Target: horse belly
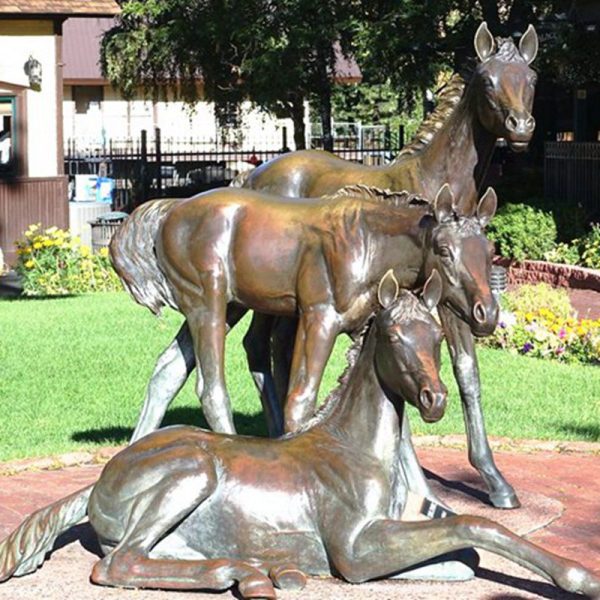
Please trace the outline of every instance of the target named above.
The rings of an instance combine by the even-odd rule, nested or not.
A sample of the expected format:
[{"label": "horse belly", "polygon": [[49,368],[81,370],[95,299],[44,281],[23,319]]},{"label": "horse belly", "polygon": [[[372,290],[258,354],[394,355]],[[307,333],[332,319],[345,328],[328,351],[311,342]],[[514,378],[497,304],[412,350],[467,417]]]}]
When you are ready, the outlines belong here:
[{"label": "horse belly", "polygon": [[226,558],[242,560],[256,560],[272,563],[293,563],[309,574],[329,574],[328,561],[324,546],[304,495],[255,487],[251,485],[240,485],[239,480],[234,486],[223,481],[213,496],[197,508],[177,529],[172,535],[184,540],[187,548],[209,559]]},{"label": "horse belly", "polygon": [[236,300],[252,309],[268,313],[288,315],[294,314],[297,308],[296,293],[296,278],[297,266],[302,243],[295,228],[289,227],[275,219],[269,221],[264,217],[240,225],[232,242],[232,269],[235,274],[235,283],[232,294]]}]

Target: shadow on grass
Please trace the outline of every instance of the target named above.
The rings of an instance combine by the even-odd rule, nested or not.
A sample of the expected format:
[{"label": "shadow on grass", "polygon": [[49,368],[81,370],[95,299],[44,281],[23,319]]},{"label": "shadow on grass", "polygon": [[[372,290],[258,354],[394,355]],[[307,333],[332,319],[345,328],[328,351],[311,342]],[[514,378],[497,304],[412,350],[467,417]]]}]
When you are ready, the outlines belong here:
[{"label": "shadow on grass", "polygon": [[581,441],[594,442],[600,441],[600,424],[588,424],[584,425],[571,423],[560,423],[555,425],[559,431],[569,434],[577,436]]},{"label": "shadow on grass", "polygon": [[[119,426],[114,426],[75,432],[71,437],[72,441],[119,445],[128,443],[134,428]],[[168,411],[163,422],[162,426],[182,424],[195,426],[207,429],[209,428],[201,410],[189,407],[173,408]],[[246,435],[267,436],[267,431],[264,416],[260,413],[251,415],[235,412],[234,420],[238,434]]]}]

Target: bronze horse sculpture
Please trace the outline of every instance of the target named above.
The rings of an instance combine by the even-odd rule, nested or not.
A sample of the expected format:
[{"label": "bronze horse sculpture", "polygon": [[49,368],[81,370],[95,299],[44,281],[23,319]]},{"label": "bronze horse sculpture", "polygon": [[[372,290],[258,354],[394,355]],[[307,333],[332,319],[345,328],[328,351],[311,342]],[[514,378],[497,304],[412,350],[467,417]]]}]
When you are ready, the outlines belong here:
[{"label": "bronze horse sculpture", "polygon": [[[476,32],[474,43],[479,63],[463,93],[463,82],[455,76],[441,98],[439,107],[417,133],[417,139],[402,151],[390,165],[371,167],[353,163],[326,152],[313,150],[296,152],[281,156],[249,172],[243,186],[291,197],[316,196],[331,193],[344,185],[360,183],[396,190],[405,189],[431,198],[443,183],[449,183],[461,204],[461,210],[467,214],[474,209],[497,139],[503,137],[514,151],[520,152],[526,149],[534,131],[535,121],[531,113],[537,76],[530,66],[538,52],[538,37],[531,24],[516,47],[511,39],[494,39],[483,22]],[[496,466],[487,440],[480,398],[480,381],[473,337],[479,333],[443,306],[440,312],[465,413],[470,461],[480,473],[490,491],[490,499],[495,506],[507,508],[520,506],[517,497]],[[293,335],[293,326],[280,319],[276,322],[282,331],[275,330],[273,343],[283,339],[272,352],[278,376],[275,383],[285,390],[285,376],[289,369],[285,364],[278,366],[277,361],[289,355],[286,346]],[[253,320],[246,347],[259,347],[263,356],[272,321],[258,317]],[[270,364],[260,360],[260,356],[252,355],[252,362],[259,365],[258,381],[268,381]]]},{"label": "bronze horse sculpture", "polygon": [[[143,206],[131,216],[113,244],[131,261],[135,253],[141,268],[129,269],[123,281],[136,300],[155,312],[167,304],[181,311],[186,317],[197,360],[198,391],[207,420],[213,431],[235,432],[224,379],[223,360],[225,333],[250,308],[258,312],[299,317],[300,326],[295,345],[290,389],[285,408],[287,429],[296,430],[313,414],[321,377],[335,340],[341,332],[353,333],[361,328],[374,309],[377,278],[392,267],[403,288],[416,288],[435,267],[443,277],[443,300],[475,330],[487,334],[495,327],[497,306],[488,286],[490,258],[483,229],[495,212],[496,196],[490,188],[481,200],[475,215],[468,217],[459,214],[451,189],[443,185],[433,204],[405,192],[392,193],[363,186],[349,186],[325,198],[289,202],[267,194],[232,188],[203,193],[184,202],[158,201]],[[133,248],[136,239],[155,237],[156,255]],[[168,404],[164,404],[158,421],[150,425],[158,426]],[[436,405],[436,397],[425,399]]]},{"label": "bronze horse sculpture", "polygon": [[440,298],[440,280],[434,274],[424,287],[423,301],[400,289],[389,272],[379,285],[378,296],[382,308],[350,348],[346,371],[318,414],[299,431],[276,440],[219,434],[187,426],[172,426],[146,436],[118,454],[106,465],[97,483],[33,514],[0,545],[0,581],[35,571],[58,536],[88,514],[105,556],[93,568],[91,580],[100,585],[136,588],[225,590],[236,584],[242,599],[276,599],[275,588],[300,589],[306,584],[305,574],[334,574],[354,583],[389,576],[452,550],[476,546],[504,556],[549,579],[565,590],[600,598],[600,580],[577,563],[556,556],[519,537],[492,521],[471,516],[455,516],[427,521],[400,521],[407,494],[406,485],[396,468],[404,401],[418,406],[423,417],[434,419],[440,415],[435,407],[422,407],[422,389],[445,396],[445,389],[439,378],[439,360],[442,331],[428,312]]},{"label": "bronze horse sculpture", "polygon": [[[525,150],[535,126],[531,113],[536,74],[527,66],[536,58],[538,39],[531,25],[521,39],[518,50],[511,40],[501,38],[496,42],[484,22],[475,35],[475,46],[480,62],[466,89],[461,81],[455,77],[444,93],[439,106],[418,132],[416,141],[406,147],[392,164],[386,167],[365,167],[344,161],[324,152],[306,151],[292,153],[263,165],[248,177],[244,186],[276,191],[291,196],[307,189],[310,196],[330,193],[345,185],[358,183],[425,192],[433,196],[442,184],[449,182],[464,206],[473,206],[498,137],[504,137],[515,151]],[[506,508],[520,506],[517,497],[496,466],[487,439],[480,402],[480,381],[471,328],[451,311],[441,308],[441,313],[464,408],[471,464],[480,472],[490,491],[490,499],[494,505]],[[194,350],[188,327],[184,324],[171,344],[159,358],[149,384],[141,415],[132,438],[136,440],[159,426],[167,406],[183,385],[195,365]],[[277,423],[282,421],[275,384],[271,372],[271,320],[259,317],[254,319],[245,343],[253,376],[262,390],[261,396],[272,434],[280,432]],[[138,291],[138,296],[144,296],[146,287],[137,284],[138,271],[151,278],[154,273],[145,269],[146,256],[152,260],[156,229],[147,224],[136,229],[126,227],[110,247],[115,267],[128,289]],[[162,215],[175,201],[164,200],[165,205],[153,209]],[[288,353],[284,348],[273,352],[275,363]],[[288,373],[285,364],[278,372]]]}]

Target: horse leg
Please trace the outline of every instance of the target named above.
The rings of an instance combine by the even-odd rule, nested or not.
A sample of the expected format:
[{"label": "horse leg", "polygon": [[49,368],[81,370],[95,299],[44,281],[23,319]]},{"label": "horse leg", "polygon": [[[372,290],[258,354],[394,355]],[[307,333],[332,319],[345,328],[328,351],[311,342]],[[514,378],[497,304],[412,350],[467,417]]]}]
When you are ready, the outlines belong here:
[{"label": "horse leg", "polygon": [[166,454],[160,454],[160,463],[164,465],[172,459],[177,465],[177,469],[165,468],[163,478],[139,494],[129,517],[123,537],[112,552],[95,564],[91,576],[93,582],[100,585],[135,588],[158,588],[178,590],[193,589],[225,590],[238,582],[242,598],[276,598],[271,579],[256,568],[241,561],[224,559],[200,560],[150,558],[149,553],[163,538],[174,531],[178,525],[212,495],[218,484],[218,478],[212,458],[196,448],[189,452],[178,446]]},{"label": "horse leg", "polygon": [[144,402],[137,424],[130,441],[132,443],[151,432],[158,429],[169,405],[184,385],[195,364],[193,343],[187,323],[184,322],[172,343],[167,348],[159,357],[148,385]]},{"label": "horse leg", "polygon": [[275,317],[255,312],[248,330],[243,340],[244,348],[246,352],[249,367],[256,386],[259,392],[265,416],[270,437],[279,437],[283,432],[283,415],[281,405],[277,397],[271,367],[271,346],[270,341],[272,328]]},{"label": "horse leg", "polygon": [[199,274],[200,284],[198,291],[186,290],[180,305],[187,319],[194,344],[197,371],[198,377],[196,391],[201,403],[206,420],[213,431],[234,434],[235,430],[229,396],[226,389],[224,364],[225,340],[227,329],[226,277],[219,271],[205,271]]},{"label": "horse leg", "polygon": [[512,486],[508,483],[495,464],[487,437],[481,405],[481,389],[479,372],[473,336],[468,325],[458,318],[447,308],[441,305],[438,309],[450,352],[455,377],[459,387],[465,421],[470,463],[480,474],[488,488],[491,503],[498,508],[518,508],[520,503]]},{"label": "horse leg", "polygon": [[583,593],[600,599],[600,580],[576,562],[561,558],[521,538],[502,526],[487,519],[469,516],[454,516],[449,518],[420,522],[407,522],[382,519],[370,522],[355,536],[351,538],[340,528],[339,539],[332,539],[330,556],[335,567],[345,579],[355,583],[363,582],[374,578],[384,577],[449,552],[474,546],[493,552],[513,561],[550,580],[566,591]]},{"label": "horse leg", "polygon": [[309,419],[315,412],[317,396],[324,369],[332,351],[339,329],[334,309],[318,309],[312,308],[301,313],[298,324],[298,329],[295,342],[290,379],[290,385],[285,407],[285,432],[294,432]]},{"label": "horse leg", "polygon": [[294,347],[294,341],[296,337],[298,322],[296,318],[286,317],[279,317],[275,319],[271,337],[273,373],[277,397],[281,406],[284,406],[287,392],[289,388],[290,376]]}]

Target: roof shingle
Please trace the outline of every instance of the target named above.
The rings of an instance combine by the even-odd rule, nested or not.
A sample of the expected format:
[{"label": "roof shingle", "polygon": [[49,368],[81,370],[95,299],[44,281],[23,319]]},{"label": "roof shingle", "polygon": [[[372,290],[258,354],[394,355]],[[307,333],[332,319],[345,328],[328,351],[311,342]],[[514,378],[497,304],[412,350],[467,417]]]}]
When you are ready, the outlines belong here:
[{"label": "roof shingle", "polygon": [[49,15],[83,15],[106,16],[118,14],[120,12],[120,8],[115,0],[0,0],[0,16],[4,14],[18,15],[22,14],[32,15],[30,14]]}]

